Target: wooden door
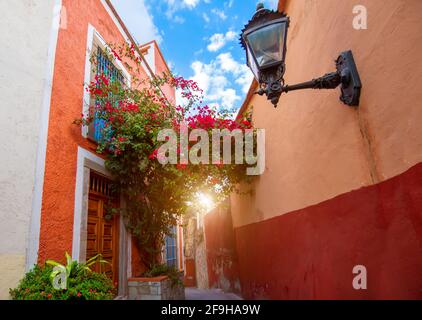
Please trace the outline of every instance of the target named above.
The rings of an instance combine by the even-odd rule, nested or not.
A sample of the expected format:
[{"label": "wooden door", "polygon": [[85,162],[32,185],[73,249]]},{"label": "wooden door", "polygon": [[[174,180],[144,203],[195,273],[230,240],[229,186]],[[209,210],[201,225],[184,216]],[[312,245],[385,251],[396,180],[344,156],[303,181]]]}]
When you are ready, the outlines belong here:
[{"label": "wooden door", "polygon": [[102,254],[102,258],[110,263],[97,263],[92,267],[93,271],[105,273],[113,282],[117,287],[118,277],[118,236],[119,220],[117,215],[110,215],[110,207],[118,205],[118,198],[113,194],[112,182],[108,179],[96,173],[92,172],[90,176],[90,189],[88,203],[87,245],[87,249],[86,260],[98,254]]}]

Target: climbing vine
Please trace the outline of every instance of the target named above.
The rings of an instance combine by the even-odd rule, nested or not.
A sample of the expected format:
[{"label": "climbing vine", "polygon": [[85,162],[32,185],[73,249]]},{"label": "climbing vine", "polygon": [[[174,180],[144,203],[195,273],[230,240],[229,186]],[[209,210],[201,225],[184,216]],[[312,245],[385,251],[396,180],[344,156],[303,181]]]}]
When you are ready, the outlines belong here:
[{"label": "climbing vine", "polygon": [[[176,132],[180,132],[182,124],[186,124],[188,132],[199,128],[211,133],[212,129],[247,130],[252,128],[251,122],[246,118],[236,121],[231,118],[229,113],[203,105],[203,92],[194,81],[176,77],[171,74],[164,74],[154,79],[135,77],[142,74],[141,61],[133,46],[125,45],[109,45],[105,52],[109,60],[120,60],[132,75],[130,86],[117,80],[105,73],[97,73],[94,80],[88,84],[86,90],[90,92],[92,102],[87,113],[75,120],[75,124],[86,126],[97,126],[96,130],[101,130],[101,137],[98,141],[97,152],[105,154],[107,168],[114,177],[118,188],[124,199],[124,206],[113,211],[124,215],[127,227],[136,238],[142,254],[143,262],[150,270],[159,263],[159,256],[165,235],[170,233],[171,228],[193,203],[198,192],[207,192],[218,202],[234,191],[237,184],[250,178],[246,173],[246,164],[224,164],[213,161],[213,164],[161,164],[159,149],[164,143],[157,140],[162,129],[172,129]],[[184,101],[184,105],[176,105],[173,101],[169,101],[163,94],[169,87],[179,91]],[[95,72],[98,59],[93,55],[92,60]],[[189,142],[188,148],[190,152],[194,142]],[[177,151],[179,157],[182,152],[178,146]]]}]

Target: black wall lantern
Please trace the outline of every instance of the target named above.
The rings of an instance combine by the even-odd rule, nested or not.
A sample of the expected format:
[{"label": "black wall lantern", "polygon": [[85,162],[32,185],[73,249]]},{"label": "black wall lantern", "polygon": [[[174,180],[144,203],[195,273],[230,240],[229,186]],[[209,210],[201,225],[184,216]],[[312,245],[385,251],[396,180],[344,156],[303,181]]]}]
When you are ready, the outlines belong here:
[{"label": "black wall lantern", "polygon": [[285,85],[284,82],[286,47],[289,19],[285,13],[265,9],[263,4],[259,3],[255,14],[242,31],[241,40],[241,44],[246,51],[248,64],[260,86],[258,94],[263,95],[265,94],[276,108],[281,94],[294,90],[309,89],[334,89],[341,85],[341,93],[340,100],[344,103],[350,106],[359,106],[360,93],[362,85],[360,79],[354,60],[352,52],[348,51],[341,53],[336,62],[336,71],[310,81],[294,85]]}]

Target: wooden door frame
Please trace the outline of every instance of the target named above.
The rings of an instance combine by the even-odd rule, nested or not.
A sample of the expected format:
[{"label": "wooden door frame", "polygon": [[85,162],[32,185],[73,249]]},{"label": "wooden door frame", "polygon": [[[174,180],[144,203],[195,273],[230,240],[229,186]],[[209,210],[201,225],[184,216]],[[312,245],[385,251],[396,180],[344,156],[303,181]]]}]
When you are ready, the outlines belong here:
[{"label": "wooden door frame", "polygon": [[[86,262],[86,248],[88,205],[89,183],[90,172],[95,171],[103,175],[112,180],[110,174],[105,168],[104,159],[98,156],[94,153],[79,146],[78,145],[77,165],[75,195],[74,220],[73,227],[72,258],[77,261],[82,262]],[[119,249],[118,263],[119,267],[119,286],[118,295],[127,295],[128,288],[127,285],[127,280],[131,275],[131,257],[130,236],[125,227],[122,217],[119,218],[119,237],[118,241]],[[120,199],[122,205],[124,208],[124,200]]]}]

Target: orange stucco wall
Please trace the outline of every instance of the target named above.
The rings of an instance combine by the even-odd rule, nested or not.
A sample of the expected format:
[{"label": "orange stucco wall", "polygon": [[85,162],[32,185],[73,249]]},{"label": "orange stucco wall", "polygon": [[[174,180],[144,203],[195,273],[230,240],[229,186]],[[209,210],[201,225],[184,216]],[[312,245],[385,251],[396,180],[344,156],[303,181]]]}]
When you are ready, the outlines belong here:
[{"label": "orange stucco wall", "polygon": [[[157,75],[162,76],[164,73],[168,73],[169,69],[169,68],[165,60],[161,51],[156,42],[154,40],[152,44],[155,48],[154,52],[155,56],[155,60],[156,72]],[[175,91],[174,88],[167,84],[163,86],[163,91],[167,98],[173,103],[177,102],[176,101]]]},{"label": "orange stucco wall", "polygon": [[[67,20],[67,28],[60,30],[57,46],[49,126],[42,209],[39,254],[39,261],[41,262],[47,259],[63,260],[64,252],[72,252],[75,187],[77,164],[77,151],[78,145],[95,153],[95,145],[82,137],[81,128],[72,124],[73,120],[80,117],[83,107],[84,79],[88,24],[92,25],[99,32],[106,42],[123,43],[124,38],[102,4],[100,0],[63,0],[63,6],[66,10]],[[142,69],[140,77],[146,77],[146,73]]]},{"label": "orange stucco wall", "polygon": [[[281,97],[278,108],[274,109],[265,98],[256,95],[247,103],[254,109],[253,118],[255,126],[266,130],[266,172],[256,180],[254,195],[250,198],[234,196],[232,200],[233,220],[236,227],[263,220],[309,206],[362,187],[377,183],[400,174],[422,160],[422,127],[418,123],[422,117],[421,101],[422,91],[418,88],[422,71],[422,61],[419,57],[422,49],[422,2],[417,0],[395,1],[369,0],[326,0],[322,1],[300,0],[286,1],[286,12],[292,18],[288,36],[285,80],[288,85],[309,80],[335,70],[333,61],[341,51],[352,49],[363,85],[360,108],[351,108],[343,105],[339,100],[339,90],[312,90],[291,92]],[[354,30],[352,23],[354,18],[353,9],[354,5],[365,5],[368,11],[368,30]]]}]

